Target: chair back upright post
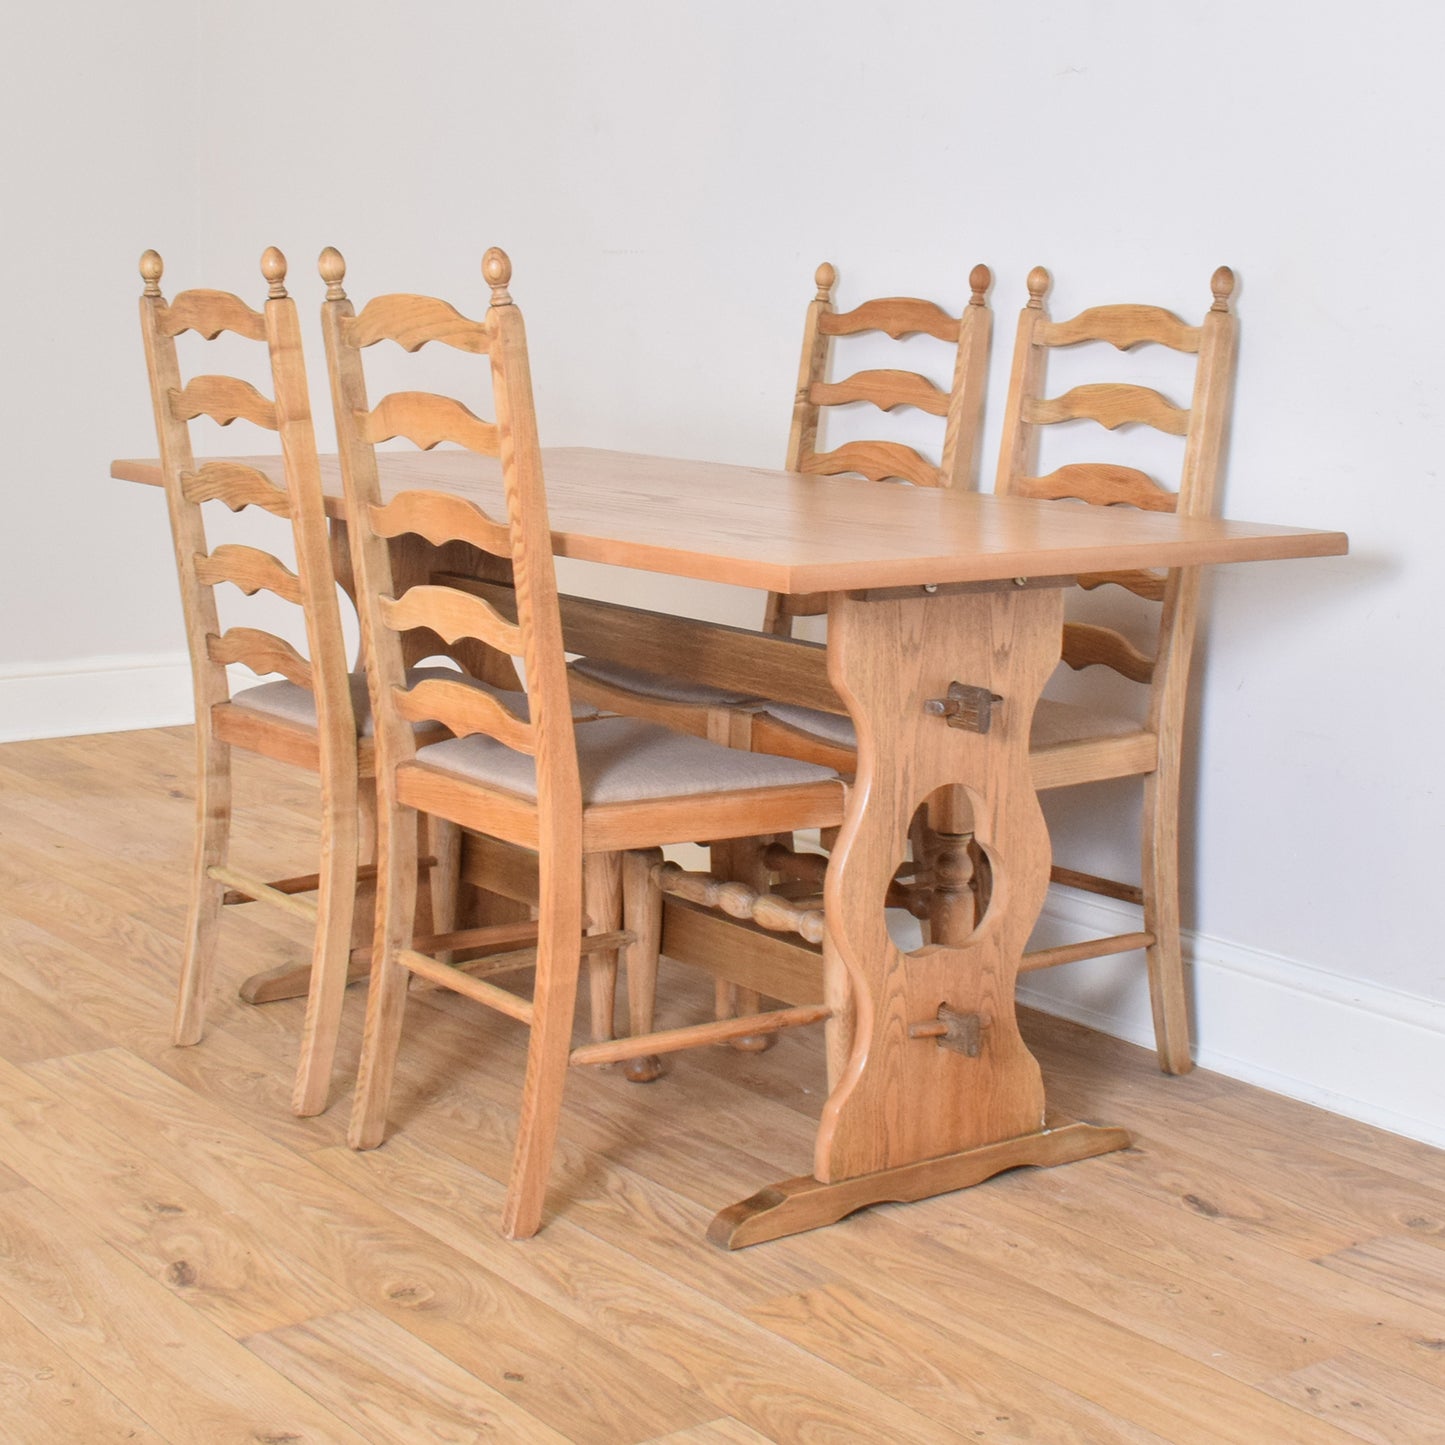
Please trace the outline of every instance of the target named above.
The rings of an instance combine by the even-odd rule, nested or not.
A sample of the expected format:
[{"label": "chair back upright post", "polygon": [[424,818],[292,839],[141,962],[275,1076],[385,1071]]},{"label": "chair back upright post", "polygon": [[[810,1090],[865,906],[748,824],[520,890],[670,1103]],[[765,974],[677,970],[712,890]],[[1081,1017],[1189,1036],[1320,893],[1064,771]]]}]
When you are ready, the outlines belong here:
[{"label": "chair back upright post", "polygon": [[[833,300],[837,269],[825,261],[815,272],[817,292],[807,309],[785,469],[821,476],[856,474],[875,481],[894,480],[921,486],[976,486],[992,325],[987,294],[993,278],[987,265],[976,265],[969,276],[971,295],[960,317],[953,317],[931,301],[900,297],[871,300],[845,313],[837,313]],[[922,374],[892,368],[861,371],[833,383],[826,378],[834,338],[861,335],[881,331],[897,342],[921,333],[955,345],[954,370],[948,392]],[[898,441],[851,441],[831,450],[818,450],[824,408],[865,401],[882,412],[909,405],[946,420],[940,463],[934,464],[913,447]],[[820,614],[827,604],[821,596],[793,597],[769,594],[763,630],[776,635],[790,635],[793,616]]]},{"label": "chair back upright post", "polygon": [[[230,744],[216,729],[231,700],[227,666],[240,663],[259,675],[275,673],[314,694],[317,728],[302,750],[314,749],[322,786],[322,855],[317,911],[324,924],[319,953],[345,951],[352,905],[335,891],[354,887],[358,843],[356,726],[296,309],[285,288],[286,258],[273,246],[263,254],[261,269],[270,291],[261,313],[226,291],[192,289],[167,302],[160,289],[163,261],[153,250],[142,256],[140,314],[193,679],[198,761],[198,837],[187,946],[174,1030],[176,1043],[195,1043],[201,1036],[211,960],[226,882],[214,875],[226,865],[231,807]],[[343,955],[312,975],[295,1104],[298,1112],[315,1113],[324,1103],[335,1033],[323,1020],[338,1012],[346,973]],[[235,376],[197,375],[183,385],[176,338],[190,329],[209,341],[225,332],[268,345],[273,391],[271,399]],[[284,461],[284,485],[237,461],[195,461],[189,424],[202,415],[226,426],[240,418],[277,433]],[[252,506],[289,522],[297,570],[257,546],[228,543],[209,549],[201,506],[217,499],[236,512]],[[302,608],[308,657],[276,634],[253,627],[220,628],[216,591],[224,583],[251,595],[264,590]],[[329,1041],[312,1048],[318,1028],[333,1034]]]}]

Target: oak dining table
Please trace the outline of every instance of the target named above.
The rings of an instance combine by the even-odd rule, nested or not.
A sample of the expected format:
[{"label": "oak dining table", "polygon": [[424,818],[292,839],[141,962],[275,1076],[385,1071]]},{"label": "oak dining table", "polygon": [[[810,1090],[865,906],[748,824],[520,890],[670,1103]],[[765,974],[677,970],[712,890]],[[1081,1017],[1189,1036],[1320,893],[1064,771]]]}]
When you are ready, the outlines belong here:
[{"label": "oak dining table", "polygon": [[[816,703],[829,688],[855,722],[859,766],[825,878],[822,985],[828,1005],[829,1083],[809,1172],[774,1184],[720,1211],[709,1234],[731,1248],[826,1224],[870,1203],[914,1200],[972,1185],[1013,1166],[1062,1164],[1128,1146],[1127,1130],[1050,1116],[1039,1066],[1020,1036],[1015,1007],[1016,973],[1049,884],[1050,842],[1030,775],[1029,736],[1034,704],[1059,661],[1064,589],[1081,573],[1330,556],[1348,550],[1343,533],[882,483],[582,448],[542,450],[554,549],[560,557],[786,594],[827,594],[827,648],[769,639],[798,659],[790,700]],[[974,835],[990,859],[993,883],[986,913],[971,933],[907,951],[888,934],[885,904],[917,807],[939,789],[962,786],[972,807]],[[438,452],[379,454],[383,493],[419,486],[454,492],[501,512],[500,464],[467,452]],[[339,524],[346,519],[337,458],[321,460],[328,511]],[[117,460],[112,477],[160,486],[161,468],[154,460]],[[705,631],[718,640],[708,676],[727,683],[727,628]],[[966,1045],[936,1025],[945,1016],[969,1021]],[[239,459],[280,477],[280,457]]]}]

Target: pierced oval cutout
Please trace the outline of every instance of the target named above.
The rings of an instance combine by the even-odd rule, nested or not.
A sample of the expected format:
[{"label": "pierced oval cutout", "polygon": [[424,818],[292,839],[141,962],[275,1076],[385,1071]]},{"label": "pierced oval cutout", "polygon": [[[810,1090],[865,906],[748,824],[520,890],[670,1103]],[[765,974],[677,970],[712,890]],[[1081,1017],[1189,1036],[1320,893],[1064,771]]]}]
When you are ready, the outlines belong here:
[{"label": "pierced oval cutout", "polygon": [[993,895],[994,861],[990,850],[974,836],[975,799],[962,785],[937,789],[916,810],[909,829],[907,862],[901,863],[888,895],[888,908],[902,911],[894,914],[891,929],[901,949],[912,957],[936,946],[958,946],[971,940],[984,927]]}]

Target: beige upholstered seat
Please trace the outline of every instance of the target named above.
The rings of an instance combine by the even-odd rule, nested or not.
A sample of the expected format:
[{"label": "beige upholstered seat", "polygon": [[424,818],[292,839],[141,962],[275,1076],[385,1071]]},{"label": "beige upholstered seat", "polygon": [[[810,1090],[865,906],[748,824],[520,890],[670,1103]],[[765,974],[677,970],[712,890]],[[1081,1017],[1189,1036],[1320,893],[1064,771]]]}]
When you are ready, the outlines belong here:
[{"label": "beige upholstered seat", "polygon": [[[592,722],[575,733],[582,804],[614,804],[692,795],[733,792],[836,780],[835,770],[804,762],[735,750],[634,718],[612,717]],[[424,746],[417,751],[417,763],[531,799],[537,798],[536,759],[484,735],[474,735]]]},{"label": "beige upholstered seat", "polygon": [[[1044,697],[1036,707],[1030,734],[1031,746],[1036,749],[1099,736],[1119,736],[1146,731],[1138,720],[1124,715]],[[856,734],[850,718],[817,710],[775,704],[768,707],[768,717],[803,734],[818,738],[836,747],[856,750]]]}]

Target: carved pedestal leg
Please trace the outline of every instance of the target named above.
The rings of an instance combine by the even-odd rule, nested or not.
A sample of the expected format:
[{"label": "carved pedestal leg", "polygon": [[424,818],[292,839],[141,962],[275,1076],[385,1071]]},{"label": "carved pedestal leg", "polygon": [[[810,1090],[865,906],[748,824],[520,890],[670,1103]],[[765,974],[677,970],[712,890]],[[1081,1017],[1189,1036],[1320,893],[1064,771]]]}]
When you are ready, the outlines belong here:
[{"label": "carved pedestal leg", "polygon": [[[1029,772],[1028,733],[1037,698],[1059,655],[1063,600],[1057,589],[984,589],[873,600],[835,595],[829,621],[829,674],[855,720],[859,743],[858,778],[828,873],[825,899],[830,997],[841,990],[840,971],[852,1000],[851,1039],[820,1121],[812,1178],[788,1181],[720,1214],[710,1237],[732,1248],[829,1222],[870,1202],[913,1198],[965,1186],[1006,1168],[1087,1157],[1129,1143],[1124,1132],[1079,1125],[1046,1129],[1042,1076],[1018,1033],[1013,999],[1018,963],[1048,887],[1050,846]],[[932,942],[906,955],[889,940],[883,905],[919,803],[952,784],[966,788],[975,844],[986,860],[991,892],[988,912],[976,929],[956,897],[934,922]],[[953,725],[924,705],[945,697],[955,681],[999,700]],[[945,871],[959,895],[971,868],[963,837],[944,837]]]}]

